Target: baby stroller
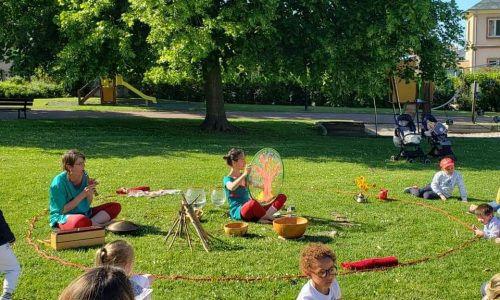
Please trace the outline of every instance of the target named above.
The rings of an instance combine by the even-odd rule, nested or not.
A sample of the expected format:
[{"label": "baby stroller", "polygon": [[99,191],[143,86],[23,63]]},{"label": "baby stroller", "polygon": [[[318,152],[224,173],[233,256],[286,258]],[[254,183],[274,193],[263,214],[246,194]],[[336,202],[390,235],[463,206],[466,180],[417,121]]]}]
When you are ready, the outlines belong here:
[{"label": "baby stroller", "polygon": [[402,114],[395,118],[396,127],[393,139],[394,145],[400,149],[399,153],[395,156],[391,156],[391,160],[398,160],[401,158],[405,158],[408,162],[412,162],[416,160],[416,159],[423,160],[427,157],[426,156],[420,147],[421,137],[416,131],[416,127],[411,116],[408,114]]},{"label": "baby stroller", "polygon": [[453,152],[451,146],[452,144],[447,135],[448,131],[447,127],[440,122],[433,116],[430,114],[425,114],[422,118],[422,136],[427,138],[428,141],[431,146],[431,149],[427,155],[441,159],[444,157],[449,157],[456,161],[456,157]]}]

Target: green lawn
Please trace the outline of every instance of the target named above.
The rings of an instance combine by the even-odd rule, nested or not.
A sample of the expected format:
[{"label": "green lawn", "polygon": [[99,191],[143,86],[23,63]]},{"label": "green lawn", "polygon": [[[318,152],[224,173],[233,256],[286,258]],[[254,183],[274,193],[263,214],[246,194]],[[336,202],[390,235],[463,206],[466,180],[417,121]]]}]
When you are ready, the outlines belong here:
[{"label": "green lawn", "polygon": [[[100,105],[100,98],[91,98],[83,105],[79,105],[76,97],[70,98],[36,99],[34,103],[34,109],[66,110],[86,110],[109,111],[192,111],[198,112],[205,111],[205,102],[195,102],[179,101],[159,99],[157,104],[150,102],[148,106],[143,99],[118,99],[117,105]],[[229,104],[225,103],[225,108],[227,112],[275,112],[301,113],[306,110],[303,105],[270,105],[248,104]],[[357,108],[349,107],[341,107],[321,106],[313,107],[309,106],[307,112],[312,113],[374,113],[373,107],[361,107]],[[461,111],[439,110],[432,113],[437,116],[471,116],[471,111]],[[393,114],[392,108],[378,108],[377,112],[381,114]],[[496,113],[487,113],[486,117],[493,117]]]},{"label": "green lawn", "polygon": [[[24,269],[14,299],[55,299],[67,284],[82,272],[39,256],[27,243],[26,236],[32,216],[42,215],[33,232],[33,241],[49,238],[48,216],[43,212],[48,206],[48,187],[51,180],[60,170],[60,156],[66,149],[78,148],[87,155],[86,170],[100,181],[97,204],[109,201],[119,201],[123,208],[120,218],[131,220],[142,227],[136,236],[123,236],[107,233],[106,241],[124,238],[132,243],[136,251],[135,271],[168,276],[182,275],[198,277],[266,277],[299,275],[298,260],[300,250],[309,242],[325,242],[337,253],[339,262],[394,255],[403,263],[429,257],[430,261],[387,271],[339,275],[338,279],[345,299],[479,299],[479,286],[500,269],[500,246],[489,241],[480,240],[440,258],[436,256],[471,239],[472,235],[463,225],[434,210],[416,204],[424,202],[401,192],[405,186],[428,183],[436,170],[436,164],[427,165],[388,161],[389,157],[397,152],[391,138],[321,137],[311,123],[303,122],[269,121],[232,121],[243,130],[230,134],[209,134],[198,130],[199,120],[129,119],[34,120],[0,120],[0,206],[17,237],[14,249]],[[219,239],[212,242],[213,251],[207,254],[197,242],[191,252],[185,241],[180,238],[168,252],[162,239],[178,212],[180,196],[167,196],[154,199],[142,198],[110,197],[118,187],[148,185],[153,189],[202,187],[209,191],[212,187],[221,185],[222,177],[228,172],[222,157],[232,146],[244,147],[250,159],[262,147],[272,147],[279,151],[284,161],[285,171],[284,193],[288,195],[288,205],[296,206],[296,214],[308,218],[310,222],[304,239],[289,241],[279,239],[269,225],[250,224],[247,237],[230,238],[223,233],[223,224],[229,221],[224,212],[228,204],[217,210],[208,200],[205,210],[203,228]],[[295,299],[305,279],[266,279],[254,282],[157,280],[154,285],[153,299]],[[493,200],[499,186],[499,139],[455,138],[453,147],[459,159],[457,166],[464,176],[472,203],[481,203]],[[96,248],[56,251],[41,246],[47,253],[75,263],[91,267]],[[432,206],[445,210],[462,222],[479,224],[472,215],[466,214],[467,204],[451,200],[446,202],[426,202]],[[370,203],[357,204],[350,193],[355,193],[354,178],[361,175],[378,187],[371,189]],[[389,196],[397,201],[380,202],[373,197],[380,186],[389,189]],[[344,215],[357,225],[343,226],[333,221],[332,211]]]}]

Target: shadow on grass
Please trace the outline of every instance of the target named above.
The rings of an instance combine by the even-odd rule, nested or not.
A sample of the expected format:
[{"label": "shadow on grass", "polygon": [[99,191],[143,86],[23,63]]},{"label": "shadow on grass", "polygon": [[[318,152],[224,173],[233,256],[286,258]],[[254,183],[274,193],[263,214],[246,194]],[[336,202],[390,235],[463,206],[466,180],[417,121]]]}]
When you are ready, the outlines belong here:
[{"label": "shadow on grass", "polygon": [[[241,129],[233,133],[206,132],[199,129],[200,120],[176,119],[158,119],[129,117],[127,118],[114,118],[34,120],[0,120],[0,124],[3,128],[0,143],[2,147],[43,149],[41,151],[51,155],[61,155],[65,150],[77,147],[85,153],[89,159],[100,158],[129,158],[149,156],[174,157],[185,157],[191,154],[202,153],[214,155],[222,155],[236,143],[248,153],[254,153],[265,147],[276,148],[284,159],[302,159],[316,163],[336,161],[363,164],[369,167],[382,167],[387,169],[428,170],[436,170],[437,163],[428,164],[397,162],[392,162],[388,159],[399,150],[393,146],[392,137],[335,137],[321,136],[312,123],[295,121],[234,121],[233,124]],[[488,138],[453,138],[453,149],[459,160],[459,168],[486,171],[499,169],[500,165],[491,163],[491,159],[498,156],[498,139]]]},{"label": "shadow on grass", "polygon": [[304,235],[304,238],[298,241],[308,243],[322,243],[327,244],[333,241],[333,238],[329,236],[321,235],[314,236],[310,235]]},{"label": "shadow on grass", "polygon": [[[243,249],[247,248],[241,245],[235,239],[235,243],[230,243],[221,239],[217,238],[212,238],[210,244],[211,250],[214,251],[219,251],[223,252],[230,251],[234,251],[245,250]],[[249,238],[262,238],[254,234],[248,234],[243,237],[239,237],[245,239]]]},{"label": "shadow on grass", "polygon": [[166,231],[162,231],[161,228],[154,226],[148,225],[144,225],[136,224],[139,226],[138,230],[131,232],[126,232],[122,233],[118,232],[113,232],[113,234],[121,236],[130,235],[139,237],[149,235],[156,235],[165,236],[167,232]]},{"label": "shadow on grass", "polygon": [[[489,203],[493,200],[489,199],[481,199],[472,197],[468,197],[468,202],[476,202]],[[457,197],[453,197],[457,199],[455,200],[461,201],[461,199]]]},{"label": "shadow on grass", "polygon": [[367,223],[357,222],[349,220],[350,221],[338,221],[331,219],[320,218],[311,216],[303,216],[310,221],[310,226],[316,227],[315,230],[320,228],[324,230],[329,230],[334,229],[337,231],[363,232],[367,233],[370,232],[376,232],[385,231],[384,227],[378,225]]}]

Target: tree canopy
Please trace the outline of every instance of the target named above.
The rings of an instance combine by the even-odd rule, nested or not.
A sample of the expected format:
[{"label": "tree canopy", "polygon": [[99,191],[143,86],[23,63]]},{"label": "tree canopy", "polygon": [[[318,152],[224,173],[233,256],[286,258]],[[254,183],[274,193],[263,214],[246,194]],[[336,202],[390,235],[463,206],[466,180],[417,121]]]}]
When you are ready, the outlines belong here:
[{"label": "tree canopy", "polygon": [[[203,82],[207,106],[206,119],[202,126],[207,129],[228,130],[232,126],[226,120],[222,90],[224,83],[253,82],[295,83],[307,89],[323,90],[333,95],[350,95],[360,97],[375,97],[387,92],[387,76],[398,73],[403,78],[419,77],[425,80],[435,80],[444,74],[445,69],[456,67],[457,56],[451,47],[461,43],[460,13],[454,1],[434,0],[356,0],[309,1],[305,0],[262,0],[258,1],[208,0],[177,1],[167,0],[95,0],[91,1],[61,0],[58,5],[53,5],[45,17],[40,19],[40,25],[53,21],[48,28],[59,28],[53,50],[54,56],[46,55],[39,62],[42,67],[68,81],[82,80],[119,73],[141,76],[154,83],[182,84],[188,82]],[[10,51],[20,49],[19,43],[15,43],[15,36],[25,36],[30,26],[24,23],[17,25],[16,34],[8,34],[5,29],[1,31],[0,42],[4,56]],[[402,60],[418,56],[419,64],[408,64],[398,69]],[[15,58],[14,63],[33,52],[17,52],[7,57]],[[7,0],[8,7],[27,5],[28,2]],[[40,36],[50,41],[50,34],[44,31]]]},{"label": "tree canopy", "polygon": [[49,0],[41,0],[37,1],[25,0],[2,0],[0,3],[0,19],[3,23],[0,27],[0,61],[13,62],[11,73],[28,77],[33,74],[37,68],[44,70],[50,70],[55,62],[55,56],[60,49],[61,41],[59,37],[57,24],[54,22],[54,18],[59,14],[60,8],[55,1]]}]

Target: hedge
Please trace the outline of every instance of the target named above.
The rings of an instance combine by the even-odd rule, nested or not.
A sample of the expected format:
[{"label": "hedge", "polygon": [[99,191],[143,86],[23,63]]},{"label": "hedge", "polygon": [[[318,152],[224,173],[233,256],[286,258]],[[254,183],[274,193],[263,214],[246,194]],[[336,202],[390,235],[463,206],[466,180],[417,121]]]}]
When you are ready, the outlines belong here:
[{"label": "hedge", "polygon": [[62,86],[58,84],[43,81],[35,79],[29,81],[19,77],[14,77],[4,81],[0,81],[0,97],[5,97],[10,98],[14,97],[25,98],[47,98],[62,97],[66,95]]}]

